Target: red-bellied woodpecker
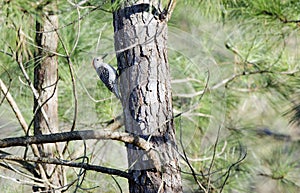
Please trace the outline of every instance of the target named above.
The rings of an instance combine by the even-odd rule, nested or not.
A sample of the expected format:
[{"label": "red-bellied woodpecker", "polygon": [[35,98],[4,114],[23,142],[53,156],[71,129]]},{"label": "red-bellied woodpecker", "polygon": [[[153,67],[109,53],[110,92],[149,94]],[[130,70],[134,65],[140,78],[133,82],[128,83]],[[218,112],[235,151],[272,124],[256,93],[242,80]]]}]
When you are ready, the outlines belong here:
[{"label": "red-bellied woodpecker", "polygon": [[120,99],[120,97],[118,87],[118,78],[117,71],[110,65],[106,63],[104,63],[102,58],[101,57],[97,57],[93,59],[93,65],[100,79],[110,91],[114,93],[117,98]]}]

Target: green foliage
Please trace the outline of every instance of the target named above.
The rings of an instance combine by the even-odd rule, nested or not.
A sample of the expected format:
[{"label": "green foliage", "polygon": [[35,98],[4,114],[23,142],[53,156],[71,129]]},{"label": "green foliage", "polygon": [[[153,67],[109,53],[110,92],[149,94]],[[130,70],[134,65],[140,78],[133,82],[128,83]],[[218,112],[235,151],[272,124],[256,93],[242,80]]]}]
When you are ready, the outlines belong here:
[{"label": "green foliage", "polygon": [[[175,121],[188,137],[183,137],[186,151],[193,160],[212,156],[214,143],[217,131],[212,124],[221,126],[220,139],[215,152],[221,155],[216,157],[213,163],[211,176],[204,176],[211,164],[211,158],[207,161],[190,161],[198,175],[198,180],[207,188],[219,190],[223,187],[223,192],[297,192],[299,188],[299,180],[293,177],[300,171],[295,161],[298,154],[294,140],[299,140],[299,128],[289,124],[290,115],[294,115],[294,121],[299,118],[298,105],[294,107],[295,112],[291,111],[294,105],[299,103],[299,45],[297,35],[299,35],[299,1],[242,1],[213,1],[191,1],[179,2],[171,21],[171,25],[181,29],[182,35],[186,36],[186,42],[190,47],[190,53],[194,52],[194,41],[198,42],[199,48],[195,54],[202,59],[202,70],[198,71],[198,66],[191,62],[191,58],[185,54],[186,59],[179,55],[169,54],[172,67],[172,78],[179,77],[196,78],[200,82],[188,81],[183,84],[174,84],[174,105],[193,109],[187,113],[182,115],[183,119]],[[206,79],[203,75],[210,64],[209,59],[217,63],[219,74],[210,73],[211,75],[208,85],[212,88],[219,82],[228,80],[223,86],[207,91],[202,98],[198,95],[192,98],[180,98],[175,96],[184,93],[195,93],[204,88]],[[191,187],[187,192],[203,192],[196,184],[193,177],[189,174],[183,174],[184,178]],[[195,116],[196,112],[208,115],[214,118],[201,119]],[[241,152],[247,152],[246,159],[239,163]],[[193,131],[200,126],[201,132],[191,137]],[[260,181],[270,181],[271,184],[264,186]],[[200,108],[191,108],[200,101]],[[190,17],[188,13],[192,13],[201,17]],[[225,141],[227,144],[225,150],[221,151]],[[208,68],[212,72],[216,72],[215,68]],[[192,70],[188,74],[186,66]],[[179,101],[189,101],[183,105]],[[188,170],[188,166],[184,166],[184,171]],[[230,166],[233,166],[230,173],[228,174]],[[217,88],[225,88],[225,92]],[[269,157],[268,164],[264,161]],[[227,173],[229,178],[225,181]],[[214,113],[219,110],[219,114]],[[189,41],[192,37],[193,41]],[[286,152],[290,152],[287,156]]]}]

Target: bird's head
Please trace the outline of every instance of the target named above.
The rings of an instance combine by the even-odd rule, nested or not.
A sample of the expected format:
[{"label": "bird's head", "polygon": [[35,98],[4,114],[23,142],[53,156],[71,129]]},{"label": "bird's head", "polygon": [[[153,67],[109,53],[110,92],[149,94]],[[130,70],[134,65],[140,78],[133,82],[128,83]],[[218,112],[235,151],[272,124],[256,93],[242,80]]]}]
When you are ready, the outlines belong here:
[{"label": "bird's head", "polygon": [[101,65],[103,63],[103,59],[100,57],[95,57],[93,60],[92,64],[95,69],[98,69]]}]

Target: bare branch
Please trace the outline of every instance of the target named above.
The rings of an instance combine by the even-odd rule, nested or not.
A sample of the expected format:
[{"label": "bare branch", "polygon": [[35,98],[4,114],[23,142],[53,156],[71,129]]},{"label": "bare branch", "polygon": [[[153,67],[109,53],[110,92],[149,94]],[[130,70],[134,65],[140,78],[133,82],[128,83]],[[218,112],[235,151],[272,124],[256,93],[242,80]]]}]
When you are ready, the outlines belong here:
[{"label": "bare branch", "polygon": [[189,110],[182,111],[182,112],[175,115],[174,118],[176,118],[182,115],[183,114],[190,112],[196,109],[200,104],[200,102],[203,97],[205,93],[208,89],[208,85],[210,77],[210,74],[208,70],[208,74],[204,90],[202,92],[201,90],[201,95],[198,101],[193,107],[188,109]]},{"label": "bare branch", "polygon": [[105,23],[102,27],[99,32],[99,35],[97,41],[95,52],[96,54],[98,51],[98,49],[99,47],[102,34],[102,32],[103,32],[107,25],[107,23]]},{"label": "bare branch", "polygon": [[120,192],[123,193],[121,185],[120,185],[114,176],[111,176],[112,178],[115,182]]},{"label": "bare branch", "polygon": [[164,13],[166,16],[166,21],[169,21],[173,12],[173,11],[175,8],[176,4],[176,0],[169,0],[167,8],[164,9]]},{"label": "bare branch", "polygon": [[137,146],[146,151],[149,151],[151,148],[150,144],[144,139],[141,138],[137,136],[134,136],[128,133],[105,131],[83,130],[85,131],[80,131],[66,132],[58,133],[43,135],[27,136],[21,137],[17,137],[1,139],[0,142],[0,148],[3,148],[15,146],[26,146],[32,144],[52,143],[79,140],[97,139],[100,140],[100,139],[105,140],[115,140],[133,144]]},{"label": "bare branch", "polygon": [[[35,31],[35,33],[48,33],[62,29],[74,24],[78,22],[86,17],[91,13],[99,9],[100,10],[111,13],[111,12],[108,11],[103,9],[104,8],[100,8],[103,6],[103,3],[99,5],[94,7],[94,5],[91,10],[78,18],[79,19],[73,20],[73,21],[62,26],[56,29],[45,31]],[[74,6],[79,7],[77,6],[82,4],[79,3],[78,4]],[[68,1],[69,3],[71,2],[69,1]]]},{"label": "bare branch", "polygon": [[192,78],[188,78],[190,77],[183,79],[179,79],[171,80],[171,83],[174,84],[183,83],[190,82],[203,83],[203,81],[198,80],[200,79]]},{"label": "bare branch", "polygon": [[0,142],[0,148],[12,147],[13,146],[25,146],[33,144],[55,143],[58,142],[67,142],[77,140],[97,139],[108,140],[115,140],[135,145],[145,151],[153,162],[155,168],[159,171],[161,170],[159,156],[157,156],[157,152],[153,149],[151,144],[146,140],[137,136],[127,133],[116,132],[106,131],[102,131],[87,130],[83,131],[78,131],[66,132],[44,135],[40,135],[20,137],[9,138],[1,139]]},{"label": "bare branch", "polygon": [[71,129],[72,132],[75,129],[77,117],[78,111],[78,101],[76,85],[74,69],[73,64],[71,60],[70,55],[65,44],[64,43],[62,38],[58,32],[56,30],[59,39],[65,52],[67,57],[66,58],[68,63],[71,79],[72,83],[72,87],[74,99],[74,114],[73,121]]},{"label": "bare branch", "polygon": [[89,99],[96,103],[103,102],[109,100],[111,100],[111,97],[107,98],[103,98],[98,100],[93,97],[87,89],[84,84],[81,80],[77,75],[78,74],[75,74],[78,81],[83,89],[87,95]]},{"label": "bare branch", "polygon": [[[183,144],[182,135],[182,131],[181,120],[180,121],[180,140],[179,138],[180,145],[182,149],[183,153],[183,155],[181,155],[182,159],[186,162],[188,166],[191,171],[193,177],[195,181],[198,185],[200,189],[204,191],[206,193],[207,193],[207,191],[204,186],[200,183],[197,177],[197,175],[193,167],[189,161],[187,157],[187,155]],[[181,119],[181,117],[179,118]]]},{"label": "bare branch", "polygon": [[[220,88],[221,86],[225,86],[229,84],[229,83],[233,81],[237,78],[244,76],[246,76],[258,74],[277,74],[291,76],[296,76],[294,75],[300,72],[300,70],[296,70],[280,72],[277,72],[269,70],[255,70],[257,71],[252,71],[244,72],[237,74],[233,74],[231,77],[224,79],[211,87],[207,88],[209,90],[214,90]],[[199,91],[194,93],[186,94],[175,94],[172,96],[175,96],[185,98],[191,98],[204,94],[205,90],[201,90]],[[173,82],[176,83],[178,82]]]},{"label": "bare branch", "polygon": [[89,164],[85,163],[79,163],[66,160],[56,159],[57,158],[52,158],[46,157],[48,158],[38,157],[32,157],[30,158],[28,157],[24,159],[22,157],[11,155],[6,155],[0,154],[0,159],[6,160],[19,161],[24,161],[38,163],[45,163],[49,164],[62,165],[71,167],[82,168],[86,170],[90,170],[108,174],[115,175],[129,179],[133,178],[131,176],[131,175],[126,172],[120,170],[94,165]]},{"label": "bare branch", "polygon": [[0,88],[7,101],[11,107],[14,112],[16,117],[25,133],[27,133],[28,127],[26,122],[18,106],[13,98],[10,93],[6,86],[0,78]]},{"label": "bare branch", "polygon": [[[17,165],[25,169],[32,174],[35,178],[36,179],[40,178],[40,176],[36,170],[36,166],[33,165],[27,162],[21,161],[16,161],[18,162],[13,162],[14,165]],[[9,164],[5,162],[6,163],[0,163],[0,166],[10,170],[14,170],[13,169]],[[0,150],[0,154],[7,155],[11,155],[10,153]],[[42,181],[41,178],[40,180]]]},{"label": "bare branch", "polygon": [[[15,115],[21,126],[25,134],[28,133],[28,126],[18,106],[15,101],[11,95],[9,91],[1,79],[0,80],[0,88],[3,94],[5,95],[6,99],[10,105],[15,114]],[[36,145],[32,145],[31,147],[33,152],[35,156],[39,156],[40,155],[38,149]]]},{"label": "bare branch", "polygon": [[42,107],[41,102],[39,98],[39,94],[37,90],[34,87],[34,86],[30,80],[29,76],[26,71],[25,69],[21,58],[16,57],[16,60],[23,74],[25,79],[33,94],[38,103],[38,107],[42,108],[41,109],[42,114],[44,118],[46,124],[48,128],[49,129],[50,129],[48,119],[48,117],[45,111],[43,105]]},{"label": "bare branch", "polygon": [[74,45],[70,53],[71,56],[72,54],[75,50],[78,44],[80,36],[81,30],[81,25],[80,20],[81,22],[80,17],[80,12],[79,7],[76,7],[78,16],[78,30]]},{"label": "bare branch", "polygon": [[287,18],[286,17],[286,16],[281,15],[275,12],[273,12],[266,10],[264,10],[259,13],[260,14],[270,16],[272,18],[276,19],[285,24],[288,23],[294,23],[299,24],[300,22],[300,20],[290,20]]},{"label": "bare branch", "polygon": [[57,52],[52,51],[46,48],[39,46],[36,45],[30,42],[26,41],[26,43],[34,47],[35,48],[43,49],[44,51],[57,56],[63,57],[67,57],[67,56]]},{"label": "bare branch", "polygon": [[[197,158],[193,158],[187,157],[189,161],[194,162],[201,162],[209,160],[212,160],[213,158],[213,156],[211,156],[209,157]],[[220,152],[215,154],[215,157],[219,157],[223,154],[225,150],[227,145],[227,141],[225,141],[223,146]]]},{"label": "bare branch", "polygon": [[237,166],[245,159],[247,155],[247,151],[243,151],[242,147],[240,147],[243,152],[240,153],[240,156],[237,161],[230,166],[225,174],[224,173],[225,179],[221,187],[220,192],[221,193],[222,193],[223,190],[230,175],[232,169]]},{"label": "bare branch", "polygon": [[[4,161],[6,165],[5,164],[5,168],[9,169],[9,170],[13,171],[17,174],[26,178],[28,178],[37,182],[39,182],[43,183],[45,181],[39,178],[35,177],[34,177],[30,175],[25,173],[25,172],[19,170],[11,165],[12,164],[6,163],[8,161]],[[29,165],[31,166],[29,167],[35,167],[33,166],[29,163],[24,161],[19,160],[19,161],[16,162],[19,163],[23,165],[24,166],[25,164],[25,163]],[[39,177],[35,170],[33,171],[36,173],[33,173],[34,175]],[[25,167],[27,169],[28,171],[28,167]],[[9,154],[4,154],[7,155],[11,155]]]},{"label": "bare branch", "polygon": [[10,53],[3,50],[0,50],[0,52],[8,56],[13,57],[13,54]]},{"label": "bare branch", "polygon": [[113,118],[112,122],[104,129],[107,130],[114,131],[118,129],[124,125],[124,116],[122,115],[117,116],[114,120]]},{"label": "bare branch", "polygon": [[0,174],[0,178],[7,179],[15,182],[16,183],[27,185],[33,186],[37,186],[44,187],[44,184],[39,183],[32,181],[23,180],[11,177],[5,176]]},{"label": "bare branch", "polygon": [[216,155],[217,147],[219,141],[220,133],[221,126],[219,126],[217,135],[215,143],[213,149],[213,154],[212,159],[210,163],[210,165],[208,171],[209,176],[208,177],[207,184],[208,192],[212,191],[211,190],[210,185],[211,187],[211,171],[214,164]]}]

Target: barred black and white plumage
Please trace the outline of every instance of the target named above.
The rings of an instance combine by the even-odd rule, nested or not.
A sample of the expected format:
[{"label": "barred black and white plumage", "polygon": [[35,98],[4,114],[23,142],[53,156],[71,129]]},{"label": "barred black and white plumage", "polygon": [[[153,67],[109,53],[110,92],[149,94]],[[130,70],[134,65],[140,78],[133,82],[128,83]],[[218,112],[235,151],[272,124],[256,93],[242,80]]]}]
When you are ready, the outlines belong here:
[{"label": "barred black and white plumage", "polygon": [[120,99],[120,94],[119,96],[117,77],[118,79],[117,72],[110,64],[104,63],[101,57],[97,57],[93,59],[93,65],[100,79],[110,91],[114,93],[117,98]]}]

